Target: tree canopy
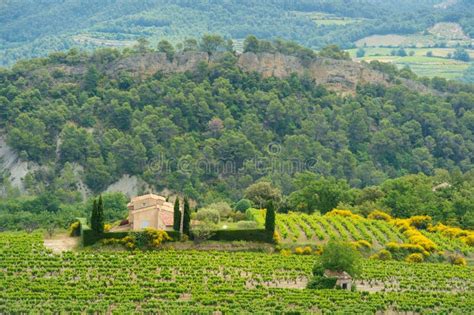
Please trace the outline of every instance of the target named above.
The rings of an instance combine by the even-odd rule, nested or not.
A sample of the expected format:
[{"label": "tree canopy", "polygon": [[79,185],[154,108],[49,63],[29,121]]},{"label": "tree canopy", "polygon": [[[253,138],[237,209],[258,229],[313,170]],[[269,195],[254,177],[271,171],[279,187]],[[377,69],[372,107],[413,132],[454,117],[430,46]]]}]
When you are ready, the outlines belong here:
[{"label": "tree canopy", "polygon": [[[12,68],[0,71],[0,106],[6,141],[20,158],[35,165],[23,179],[24,189],[29,198],[19,197],[12,187],[9,173],[2,174],[2,194],[7,198],[0,202],[5,223],[23,210],[37,214],[48,210],[75,213],[69,206],[82,198],[78,188],[84,185],[97,195],[125,175],[134,175],[159,191],[166,189],[183,194],[203,205],[222,200],[236,202],[244,197],[258,207],[263,207],[272,199],[279,210],[325,213],[340,205],[365,213],[377,207],[398,216],[429,214],[436,220],[447,220],[466,227],[472,226],[472,183],[474,136],[474,86],[440,79],[405,78],[410,72],[377,62],[363,66],[382,72],[392,80],[388,86],[375,83],[359,84],[352,94],[342,95],[316,83],[306,76],[268,77],[242,70],[233,51],[228,50],[227,42],[222,38],[222,47],[213,52],[212,62],[200,64],[186,72],[157,73],[146,76],[114,66],[132,59],[138,62],[147,57],[135,49],[124,50],[104,49],[88,54],[73,50],[66,53],[56,53],[47,58],[20,62]],[[269,45],[277,52],[285,51],[302,59],[311,58],[299,45],[272,40]],[[187,40],[184,46],[176,49],[176,54],[183,54],[186,49],[199,49],[205,41]],[[445,182],[449,183],[448,188],[433,191],[433,187]],[[253,39],[254,44],[266,46],[266,40]],[[422,90],[409,88],[413,83]],[[32,204],[42,205],[35,210]]]}]

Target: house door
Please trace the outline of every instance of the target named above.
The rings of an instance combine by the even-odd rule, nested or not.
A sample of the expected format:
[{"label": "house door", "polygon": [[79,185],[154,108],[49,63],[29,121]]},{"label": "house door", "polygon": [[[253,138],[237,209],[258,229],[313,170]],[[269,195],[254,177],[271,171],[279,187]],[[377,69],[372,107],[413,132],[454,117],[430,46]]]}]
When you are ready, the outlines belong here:
[{"label": "house door", "polygon": [[348,286],[347,287],[347,283],[343,283],[342,285],[342,289],[347,290]]}]

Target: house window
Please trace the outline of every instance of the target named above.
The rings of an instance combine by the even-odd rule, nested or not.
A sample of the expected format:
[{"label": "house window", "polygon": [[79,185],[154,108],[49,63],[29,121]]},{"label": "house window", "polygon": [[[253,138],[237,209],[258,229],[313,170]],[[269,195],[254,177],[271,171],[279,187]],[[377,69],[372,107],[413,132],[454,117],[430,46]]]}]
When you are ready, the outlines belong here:
[{"label": "house window", "polygon": [[143,220],[141,223],[141,229],[142,229],[146,228],[150,226],[150,224],[148,220]]}]

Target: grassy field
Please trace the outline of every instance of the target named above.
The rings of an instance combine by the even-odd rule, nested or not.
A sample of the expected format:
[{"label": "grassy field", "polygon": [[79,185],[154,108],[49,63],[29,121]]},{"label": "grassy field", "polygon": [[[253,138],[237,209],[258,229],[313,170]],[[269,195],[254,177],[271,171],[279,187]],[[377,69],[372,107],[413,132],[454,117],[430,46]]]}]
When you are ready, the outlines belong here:
[{"label": "grassy field", "polygon": [[[389,48],[369,47],[363,49],[367,52],[363,58],[356,58],[357,49],[348,50],[352,58],[359,61],[362,60],[369,62],[373,60],[377,60],[385,62],[392,62],[401,68],[407,66],[411,68],[417,75],[431,77],[439,76],[448,79],[454,79],[462,77],[464,71],[471,65],[468,63],[451,59],[447,59],[448,54],[453,53],[455,49],[453,48],[407,48],[405,49],[407,53],[413,52],[414,56],[399,57],[401,56],[391,56],[391,51],[395,48]],[[472,59],[474,59],[474,50],[468,50],[469,53]],[[433,53],[433,57],[427,57],[426,54],[430,51]]]},{"label": "grassy field", "polygon": [[469,314],[474,308],[474,268],[444,264],[416,264],[392,261],[362,260],[362,273],[356,278],[357,291],[333,290],[315,290],[305,289],[317,255],[287,255],[251,252],[200,251],[190,250],[128,251],[87,250],[54,254],[43,246],[41,234],[11,233],[0,233],[0,314],[40,313],[109,314],[189,313],[200,314],[244,313],[260,314],[275,313],[308,313],[373,314],[379,311],[388,311],[392,313],[444,313]]},{"label": "grassy field", "polygon": [[401,46],[431,47],[437,44],[444,43],[448,47],[466,46],[473,43],[473,40],[466,35],[460,25],[455,23],[438,23],[424,32],[406,35],[391,34],[379,35],[373,35],[360,39],[354,43],[359,47],[375,47],[390,46],[394,47]]},{"label": "grassy field", "polygon": [[364,21],[366,19],[356,19],[348,17],[343,17],[330,14],[322,12],[291,12],[298,16],[304,16],[308,17],[317,25],[326,26],[330,25],[337,26],[343,26]]}]

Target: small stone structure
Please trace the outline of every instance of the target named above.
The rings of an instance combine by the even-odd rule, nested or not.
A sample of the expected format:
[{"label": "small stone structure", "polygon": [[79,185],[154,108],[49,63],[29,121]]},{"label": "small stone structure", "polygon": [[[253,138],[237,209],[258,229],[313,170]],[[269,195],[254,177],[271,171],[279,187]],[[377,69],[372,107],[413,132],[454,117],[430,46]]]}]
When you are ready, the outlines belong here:
[{"label": "small stone structure", "polygon": [[128,205],[129,213],[129,226],[131,230],[138,231],[148,227],[160,230],[171,230],[173,226],[174,211],[172,203],[166,201],[164,197],[153,194],[144,195],[132,198]]},{"label": "small stone structure", "polygon": [[338,286],[344,290],[351,290],[352,286],[352,282],[353,280],[351,276],[346,272],[344,271],[341,272],[337,271],[327,270],[324,272],[324,276],[330,278],[335,278],[337,279],[336,286]]}]

